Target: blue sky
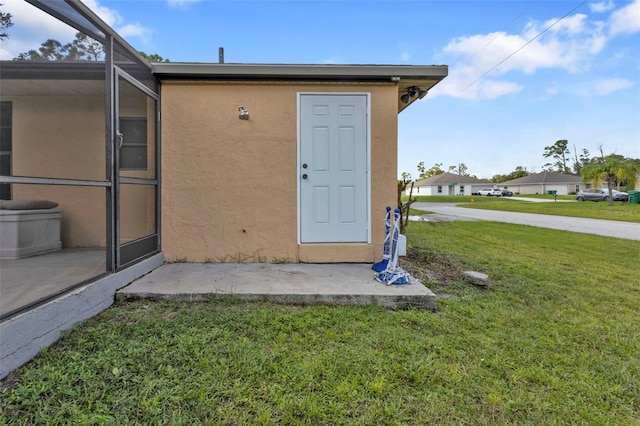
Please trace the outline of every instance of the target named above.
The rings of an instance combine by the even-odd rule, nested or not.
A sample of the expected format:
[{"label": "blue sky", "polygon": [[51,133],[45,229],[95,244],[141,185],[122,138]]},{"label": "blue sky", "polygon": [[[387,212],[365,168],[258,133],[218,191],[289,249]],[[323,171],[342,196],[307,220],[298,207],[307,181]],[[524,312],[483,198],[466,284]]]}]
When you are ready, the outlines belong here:
[{"label": "blue sky", "polygon": [[[84,0],[87,4],[137,49],[158,54],[175,62],[217,62],[219,46],[225,47],[225,62],[252,63],[301,63],[449,65],[449,76],[426,96],[399,115],[398,173],[405,171],[417,176],[416,164],[421,161],[428,167],[441,162],[444,169],[465,162],[469,172],[483,178],[512,172],[518,165],[537,173],[548,160],[543,157],[544,147],[566,138],[579,152],[586,147],[594,156],[602,145],[605,154],[614,153],[640,159],[640,0],[626,1],[462,1],[358,0],[332,1],[290,0],[286,1],[158,0]],[[1,44],[0,56],[4,59],[38,46],[44,40],[39,32],[45,25],[31,12],[25,22],[15,19],[24,4],[18,0],[2,0],[4,10],[14,14],[15,32],[21,35]],[[74,32],[60,33],[59,41],[71,41]]]}]

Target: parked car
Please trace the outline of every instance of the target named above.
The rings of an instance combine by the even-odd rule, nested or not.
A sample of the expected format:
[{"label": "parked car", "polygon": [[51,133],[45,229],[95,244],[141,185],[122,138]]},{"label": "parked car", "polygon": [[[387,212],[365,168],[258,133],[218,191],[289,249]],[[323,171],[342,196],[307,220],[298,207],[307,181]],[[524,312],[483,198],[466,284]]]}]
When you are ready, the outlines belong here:
[{"label": "parked car", "polygon": [[609,195],[607,190],[599,189],[583,189],[576,194],[576,201],[609,201]]},{"label": "parked car", "polygon": [[613,200],[616,201],[622,201],[627,202],[629,198],[628,199],[629,196],[627,192],[617,191],[618,190],[613,190]]},{"label": "parked car", "polygon": [[505,189],[503,189],[501,190],[502,196],[513,196],[513,192],[509,190]]},{"label": "parked car", "polygon": [[[609,201],[609,193],[608,189],[585,189],[577,193],[575,198],[579,201]],[[613,201],[628,201],[628,193],[616,190],[612,190]]]},{"label": "parked car", "polygon": [[481,195],[502,197],[502,192],[500,189],[496,188],[486,188],[479,191],[480,196]]}]

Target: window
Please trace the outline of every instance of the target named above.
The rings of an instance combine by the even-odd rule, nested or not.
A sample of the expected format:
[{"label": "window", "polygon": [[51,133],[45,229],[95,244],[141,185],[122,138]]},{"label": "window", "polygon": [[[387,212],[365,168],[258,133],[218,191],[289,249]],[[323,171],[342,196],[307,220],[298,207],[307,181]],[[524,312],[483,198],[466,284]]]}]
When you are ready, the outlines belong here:
[{"label": "window", "polygon": [[120,169],[132,171],[147,171],[147,119],[143,117],[120,117],[120,131],[123,136],[122,145],[120,149]]},{"label": "window", "polygon": [[[2,101],[0,104],[0,175],[7,176],[12,176],[12,171],[11,167],[12,161],[12,102],[8,101]],[[12,199],[12,195],[11,184],[3,183],[0,186],[0,200],[8,200]]]},{"label": "window", "polygon": [[440,194],[442,193],[442,186],[437,186],[437,193]]}]

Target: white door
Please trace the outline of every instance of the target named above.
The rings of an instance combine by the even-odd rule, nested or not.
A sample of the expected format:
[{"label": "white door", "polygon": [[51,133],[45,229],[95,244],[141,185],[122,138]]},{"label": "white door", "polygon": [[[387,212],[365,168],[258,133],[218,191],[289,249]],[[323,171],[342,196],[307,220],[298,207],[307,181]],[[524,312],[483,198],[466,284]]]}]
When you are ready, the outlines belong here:
[{"label": "white door", "polygon": [[367,119],[367,95],[327,95],[305,94],[300,97],[299,181],[300,185],[300,238],[302,243],[337,242],[367,242],[368,238]]}]

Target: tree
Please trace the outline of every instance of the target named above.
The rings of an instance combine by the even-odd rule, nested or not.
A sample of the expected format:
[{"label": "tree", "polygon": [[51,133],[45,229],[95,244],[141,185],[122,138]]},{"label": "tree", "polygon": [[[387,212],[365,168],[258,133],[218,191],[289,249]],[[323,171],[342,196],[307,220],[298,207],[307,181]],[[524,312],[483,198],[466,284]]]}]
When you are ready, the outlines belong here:
[{"label": "tree", "polygon": [[427,170],[424,165],[424,160],[417,165],[417,170],[421,173],[417,180],[425,179],[436,175],[446,173],[442,168],[442,163],[437,163],[429,169]]},{"label": "tree", "polygon": [[515,179],[530,175],[531,174],[526,168],[518,165],[514,171],[506,175],[495,175],[491,178],[491,182],[499,183],[504,182]]},{"label": "tree", "polygon": [[76,37],[69,47],[68,50],[67,60],[79,60],[98,61],[102,59],[104,52],[103,44],[91,38],[83,33],[77,33]]},{"label": "tree", "polygon": [[[53,39],[49,39],[42,44],[38,50],[32,50],[19,54],[16,60],[47,61],[99,61],[103,59],[104,55],[104,45],[83,33],[78,32],[73,41],[64,45],[58,41]],[[149,55],[143,52],[138,53],[151,62],[170,62],[169,59],[164,59],[160,55],[156,54]]]},{"label": "tree", "polygon": [[169,59],[165,59],[161,56],[157,54],[147,54],[142,51],[137,52],[143,57],[147,59],[150,62],[170,62],[170,60]]},{"label": "tree", "polygon": [[65,47],[58,41],[53,39],[49,39],[42,43],[38,51],[32,50],[19,54],[17,58],[19,60],[44,61],[62,61],[66,56]]},{"label": "tree", "polygon": [[613,206],[613,188],[614,184],[624,181],[630,186],[634,186],[636,181],[636,175],[639,169],[638,166],[631,161],[618,158],[621,156],[612,155],[602,158],[587,165],[582,168],[581,178],[584,185],[590,180],[595,188],[606,182],[609,193],[609,205]]},{"label": "tree", "polygon": [[104,54],[103,44],[78,31],[74,40],[64,45],[58,41],[53,39],[49,39],[42,44],[38,50],[32,50],[19,54],[16,60],[47,61],[73,61],[77,60],[96,61],[101,60]]},{"label": "tree", "polygon": [[466,164],[464,163],[459,163],[457,169],[457,174],[459,174],[461,176],[470,176],[468,172],[468,168]]},{"label": "tree", "polygon": [[[403,172],[401,175],[402,179],[397,181],[397,208],[401,210],[400,221],[400,233],[403,233],[406,228],[408,224],[409,214],[412,203],[416,201],[416,198],[412,196],[412,194],[414,183],[409,173]],[[408,194],[408,198],[406,202],[402,202],[402,193],[405,192],[410,183],[410,188]]]},{"label": "tree", "polygon": [[546,163],[543,167],[551,171],[555,169],[557,172],[570,174],[571,172],[570,168],[567,165],[567,159],[570,154],[570,150],[568,148],[568,140],[557,140],[554,145],[548,146],[544,148],[543,156],[546,158],[551,158],[556,161],[552,163]]},{"label": "tree", "polygon": [[[8,38],[9,38],[9,34],[6,30],[12,26],[13,26],[12,17],[11,13],[7,13],[0,11],[0,41],[4,40]],[[4,4],[0,4],[1,7]]]},{"label": "tree", "polygon": [[575,174],[580,175],[583,167],[588,164],[594,160],[590,156],[589,150],[583,148],[580,155],[578,155],[577,150],[575,144],[573,145],[574,155],[574,163],[572,167]]},{"label": "tree", "polygon": [[448,172],[453,173],[455,173],[461,176],[470,176],[468,172],[468,168],[465,163],[460,163],[456,166],[457,165],[452,165],[448,166]]}]

